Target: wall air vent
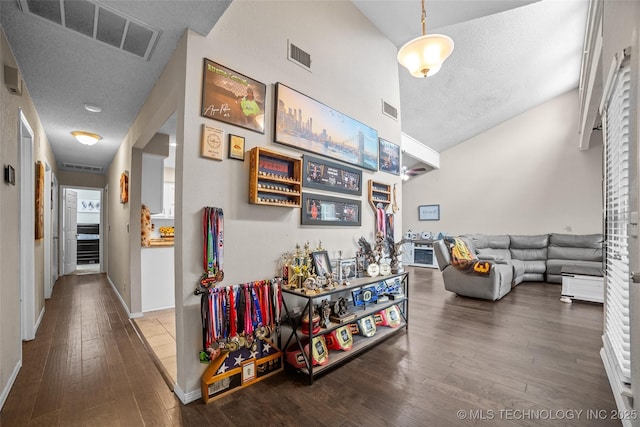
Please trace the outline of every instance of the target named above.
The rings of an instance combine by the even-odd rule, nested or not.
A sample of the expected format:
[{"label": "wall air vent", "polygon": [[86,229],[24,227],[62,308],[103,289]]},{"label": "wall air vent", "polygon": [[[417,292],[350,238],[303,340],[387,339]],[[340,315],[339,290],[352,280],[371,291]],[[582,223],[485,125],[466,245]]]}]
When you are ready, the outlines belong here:
[{"label": "wall air vent", "polygon": [[392,118],[397,121],[398,117],[398,112],[397,108],[394,107],[383,100],[382,103],[382,113]]},{"label": "wall air vent", "polygon": [[149,61],[161,31],[154,28],[105,5],[86,0],[55,0],[51,1],[33,0],[18,0],[22,11],[38,16],[63,27],[137,56]]},{"label": "wall air vent", "polygon": [[80,172],[93,173],[102,173],[103,171],[103,167],[87,165],[76,164],[72,163],[63,163],[62,165],[64,169]]},{"label": "wall air vent", "polygon": [[311,55],[289,41],[288,42],[288,59],[298,65],[307,70],[311,72]]}]

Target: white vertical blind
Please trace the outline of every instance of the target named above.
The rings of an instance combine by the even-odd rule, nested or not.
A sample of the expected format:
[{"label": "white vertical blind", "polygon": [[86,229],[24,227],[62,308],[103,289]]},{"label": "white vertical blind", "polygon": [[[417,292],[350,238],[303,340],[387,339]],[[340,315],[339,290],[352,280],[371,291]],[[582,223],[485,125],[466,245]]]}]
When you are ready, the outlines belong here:
[{"label": "white vertical blind", "polygon": [[629,312],[629,261],[628,242],[629,204],[629,123],[631,90],[630,85],[630,66],[628,60],[617,72],[603,116],[605,132],[605,165],[606,171],[605,178],[606,218],[605,222],[606,236],[606,286],[607,304],[603,339],[604,348],[611,360],[615,362],[617,372],[623,382],[630,383],[630,335]]}]

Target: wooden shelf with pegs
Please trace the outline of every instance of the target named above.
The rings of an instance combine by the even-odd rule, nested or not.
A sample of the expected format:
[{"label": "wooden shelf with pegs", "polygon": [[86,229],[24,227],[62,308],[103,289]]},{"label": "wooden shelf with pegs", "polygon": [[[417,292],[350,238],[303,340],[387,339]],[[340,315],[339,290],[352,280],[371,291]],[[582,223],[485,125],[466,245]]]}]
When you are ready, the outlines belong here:
[{"label": "wooden shelf with pegs", "polygon": [[260,147],[254,147],[250,152],[249,203],[254,204],[284,207],[301,207],[301,159],[292,157]]},{"label": "wooden shelf with pegs", "polygon": [[391,185],[372,180],[368,180],[368,200],[373,209],[376,210],[379,204],[386,211],[391,203]]}]

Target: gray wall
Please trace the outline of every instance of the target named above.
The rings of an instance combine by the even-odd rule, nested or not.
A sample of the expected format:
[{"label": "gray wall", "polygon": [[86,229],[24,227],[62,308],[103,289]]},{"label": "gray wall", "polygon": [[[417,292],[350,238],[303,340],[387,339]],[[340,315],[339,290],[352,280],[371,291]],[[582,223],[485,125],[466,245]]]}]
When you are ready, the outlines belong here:
[{"label": "gray wall", "polygon": [[[601,233],[602,213],[601,181],[602,177],[602,144],[597,144],[587,151],[578,151],[578,97],[575,89],[441,153],[440,168],[411,179],[403,184],[403,230],[442,232],[453,234],[473,233],[508,234],[530,234],[556,232],[573,233]],[[418,221],[418,206],[425,204],[441,204],[441,221]]]}]

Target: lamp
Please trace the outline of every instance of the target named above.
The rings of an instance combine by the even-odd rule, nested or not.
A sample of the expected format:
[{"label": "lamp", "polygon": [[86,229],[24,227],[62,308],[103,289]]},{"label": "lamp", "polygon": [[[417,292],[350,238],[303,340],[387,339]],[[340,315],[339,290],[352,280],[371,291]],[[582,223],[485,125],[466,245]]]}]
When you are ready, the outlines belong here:
[{"label": "lamp", "polygon": [[452,52],[454,48],[454,43],[452,39],[445,35],[437,34],[425,35],[426,20],[425,5],[424,0],[422,0],[422,12],[421,16],[422,30],[422,36],[415,38],[404,45],[399,49],[397,58],[400,64],[409,70],[411,75],[415,77],[427,77],[436,74],[440,69],[443,63],[449,56]]},{"label": "lamp", "polygon": [[103,138],[100,135],[84,131],[72,131],[71,133],[76,139],[76,140],[82,144],[91,146],[95,144]]}]

